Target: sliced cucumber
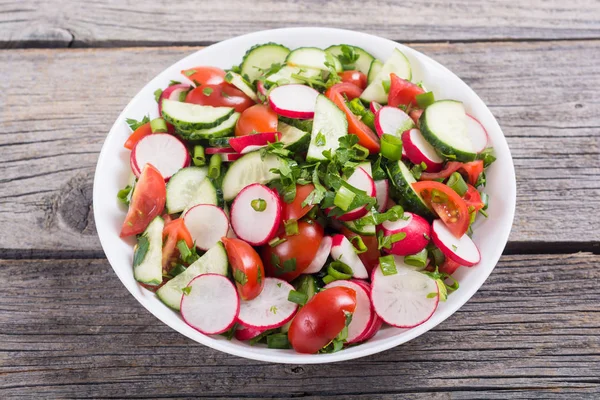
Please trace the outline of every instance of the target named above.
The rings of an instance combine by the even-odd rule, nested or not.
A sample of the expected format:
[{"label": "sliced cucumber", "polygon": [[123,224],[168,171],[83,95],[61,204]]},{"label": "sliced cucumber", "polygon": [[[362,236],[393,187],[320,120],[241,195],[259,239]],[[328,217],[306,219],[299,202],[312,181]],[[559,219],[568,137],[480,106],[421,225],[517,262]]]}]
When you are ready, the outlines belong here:
[{"label": "sliced cucumber", "polygon": [[396,195],[394,200],[399,201],[407,210],[418,214],[426,218],[433,219],[434,215],[422,198],[412,187],[412,183],[416,183],[416,180],[406,165],[401,161],[391,163],[387,166],[388,174],[393,186],[397,190],[394,192]]},{"label": "sliced cucumber", "polygon": [[[286,59],[286,63],[290,66],[296,66],[312,68],[324,71],[329,71],[329,67],[327,65],[328,53],[321,49],[314,47],[301,47],[291,52]],[[342,72],[342,65],[336,55],[330,54],[337,72]]]},{"label": "sliced cucumber", "polygon": [[162,234],[164,226],[164,221],[160,216],[156,216],[151,222],[138,240],[134,250],[133,266],[135,279],[139,282],[150,285],[158,285],[162,283]]},{"label": "sliced cucumber", "polygon": [[233,137],[213,137],[208,140],[208,143],[210,147],[230,147],[229,140]]},{"label": "sliced cucumber", "polygon": [[295,119],[279,116],[279,121],[281,121],[287,124],[306,132],[310,132],[312,131],[313,121],[312,119],[303,120],[299,119]]},{"label": "sliced cucumber", "polygon": [[373,101],[383,104],[387,104],[387,94],[382,84],[383,81],[389,81],[391,73],[395,73],[398,77],[408,80],[410,80],[412,76],[411,67],[408,58],[401,52],[395,48],[391,56],[383,65],[380,72],[375,77],[363,92],[360,98],[364,101],[369,103]]},{"label": "sliced cucumber", "polygon": [[333,45],[324,50],[337,57],[343,56],[342,46],[347,46],[353,49],[355,54],[358,55],[358,59],[355,61],[353,70],[355,69],[367,75],[368,75],[371,64],[374,60],[374,57],[369,53],[359,47],[348,45]]},{"label": "sliced cucumber", "polygon": [[269,68],[272,64],[279,63],[283,63],[290,52],[288,48],[279,44],[273,43],[268,43],[254,46],[247,51],[243,58],[241,65],[241,74],[246,77],[252,83],[262,74],[262,70]]},{"label": "sliced cucumber", "polygon": [[240,116],[240,113],[234,112],[230,117],[219,125],[215,127],[208,129],[189,130],[179,129],[176,128],[177,133],[185,139],[190,140],[209,139],[214,138],[218,138],[232,135],[234,132],[236,124]]},{"label": "sliced cucumber", "polygon": [[228,272],[228,259],[224,247],[221,242],[219,242],[209,249],[205,254],[192,264],[184,271],[169,281],[159,289],[156,293],[158,297],[161,301],[172,309],[179,310],[181,299],[183,294],[182,289],[188,285],[191,280],[200,275],[209,273],[227,276]]},{"label": "sliced cucumber", "polygon": [[[376,229],[375,225],[370,225],[358,226],[355,221],[347,221],[342,224],[347,228],[353,232],[361,235],[370,236],[374,236],[376,233]],[[370,212],[366,215],[366,216],[370,215]]]},{"label": "sliced cucumber", "polygon": [[281,134],[280,142],[284,143],[284,147],[294,152],[303,152],[307,150],[310,139],[310,135],[309,133],[280,121],[278,124],[278,130]]},{"label": "sliced cucumber", "polygon": [[452,100],[442,100],[433,103],[426,108],[420,119],[420,125],[423,136],[441,155],[447,159],[455,159],[459,161],[468,162],[476,159],[477,154],[470,139],[467,134],[466,115],[463,103]]},{"label": "sliced cucumber", "polygon": [[164,99],[162,103],[162,115],[167,121],[174,125],[176,129],[185,130],[207,129],[215,127],[230,118],[234,111],[232,107],[219,107],[205,106]]},{"label": "sliced cucumber", "polygon": [[[198,186],[195,191],[189,199],[182,211],[183,214],[192,207],[199,204],[209,204],[218,206],[218,195],[217,190],[213,184],[210,179],[204,179]],[[167,196],[168,198],[168,191]]]},{"label": "sliced cucumber", "polygon": [[286,84],[291,84],[304,83],[303,81],[292,77],[292,75],[299,75],[306,78],[310,78],[321,77],[321,70],[312,68],[291,66],[285,66],[277,72],[271,75],[266,78],[266,82],[270,84],[277,84],[281,85]]},{"label": "sliced cucumber", "polygon": [[323,155],[323,151],[330,150],[332,154],[339,148],[339,139],[348,134],[348,123],[344,112],[337,107],[333,102],[323,95],[319,95],[316,101],[314,118],[310,144],[307,154],[307,161],[315,161],[324,160],[327,158]]},{"label": "sliced cucumber", "polygon": [[250,83],[249,83],[240,75],[234,72],[230,71],[226,73],[225,79],[226,81],[236,87],[254,101],[258,103],[258,98],[255,92]]},{"label": "sliced cucumber", "polygon": [[374,80],[381,70],[383,66],[383,64],[380,60],[376,59],[374,59],[371,64],[368,71],[367,76],[367,81],[369,85],[373,80]]},{"label": "sliced cucumber", "polygon": [[188,167],[180,170],[172,176],[166,186],[166,206],[168,214],[178,213],[184,210],[194,196],[198,188],[206,178],[208,171],[208,167]]},{"label": "sliced cucumber", "polygon": [[279,169],[282,164],[282,160],[275,155],[269,154],[262,158],[260,152],[257,151],[246,154],[231,164],[223,179],[222,186],[223,196],[225,201],[232,201],[242,189],[247,186],[254,183],[265,184],[279,177],[279,174],[271,172],[271,169]]}]

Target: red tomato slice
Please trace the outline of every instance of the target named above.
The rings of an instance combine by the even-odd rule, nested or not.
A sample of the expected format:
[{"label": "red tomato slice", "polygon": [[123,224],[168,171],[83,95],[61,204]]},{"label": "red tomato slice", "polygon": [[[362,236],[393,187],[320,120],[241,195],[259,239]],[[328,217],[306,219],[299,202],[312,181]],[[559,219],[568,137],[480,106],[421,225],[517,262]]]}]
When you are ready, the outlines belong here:
[{"label": "red tomato slice", "polygon": [[261,292],[264,286],[264,279],[265,274],[262,260],[254,248],[244,241],[234,238],[223,237],[221,240],[225,247],[229,261],[232,267],[233,275],[238,292],[242,300],[251,300],[258,296]]},{"label": "red tomato slice", "polygon": [[420,194],[426,203],[433,209],[455,237],[460,238],[466,233],[469,226],[470,220],[466,203],[456,192],[446,185],[442,183],[433,181],[420,181],[412,184],[413,189]]},{"label": "red tomato slice", "polygon": [[185,101],[188,103],[218,107],[222,106],[234,108],[236,112],[242,112],[255,103],[251,99],[238,89],[226,83],[223,83],[218,85],[205,85],[199,86],[191,90],[187,95]]},{"label": "red tomato slice", "polygon": [[442,171],[435,173],[422,172],[420,180],[430,180],[445,179],[455,172],[461,170],[468,176],[468,181],[471,185],[475,185],[480,175],[484,169],[484,164],[482,160],[478,160],[466,163],[457,162],[457,161],[448,162]]},{"label": "red tomato slice", "polygon": [[417,106],[416,96],[420,94],[425,93],[423,89],[409,81],[406,80],[399,77],[395,74],[391,72],[390,77],[390,88],[388,96],[388,105],[394,107],[401,105],[409,106],[407,105]]},{"label": "red tomato slice", "polygon": [[376,235],[368,236],[360,235],[356,233],[351,231],[345,227],[342,226],[341,233],[349,239],[356,236],[360,236],[367,249],[367,251],[358,255],[361,260],[367,269],[369,276],[371,272],[379,263],[379,257],[381,256],[381,252],[378,248],[378,240]]},{"label": "red tomato slice", "polygon": [[310,195],[315,188],[313,184],[310,183],[305,185],[296,185],[296,196],[292,203],[287,203],[283,202],[283,220],[286,221],[292,219],[298,220],[308,213],[312,209],[314,205],[307,205],[303,207],[302,204],[306,198]]},{"label": "red tomato slice", "polygon": [[165,205],[166,195],[166,185],[162,176],[159,171],[150,164],[146,164],[143,169],[138,181],[135,186],[126,218],[120,233],[121,238],[142,233],[153,219],[162,213]]},{"label": "red tomato slice", "polygon": [[367,76],[363,73],[359,71],[355,70],[351,70],[338,73],[341,78],[342,82],[354,84],[361,89],[365,89],[367,85]]},{"label": "red tomato slice", "polygon": [[438,271],[441,273],[453,274],[461,265],[453,261],[448,258],[446,258],[443,264],[439,266]]},{"label": "red tomato slice", "polygon": [[277,132],[278,115],[268,106],[261,104],[256,104],[246,109],[241,115],[236,125],[235,132],[235,136],[244,136],[256,133],[271,132]]},{"label": "red tomato slice", "polygon": [[170,261],[176,257],[177,249],[176,245],[179,240],[184,240],[189,248],[193,248],[193,240],[188,230],[185,225],[183,218],[179,218],[171,221],[165,221],[165,225],[163,229],[163,239],[162,262],[163,270],[166,274],[171,268]]},{"label": "red tomato slice", "polygon": [[350,100],[360,96],[362,92],[361,88],[351,83],[340,83],[333,86],[326,91],[325,95],[332,101],[342,110],[345,112],[348,122],[348,132],[357,135],[359,139],[359,144],[368,149],[370,153],[378,153],[380,150],[380,145],[378,136],[351,111],[346,104],[343,94]]},{"label": "red tomato slice", "polygon": [[481,198],[480,194],[474,186],[468,184],[468,188],[467,192],[462,196],[467,206],[468,210],[472,210],[476,212],[480,210],[485,206]]},{"label": "red tomato slice", "polygon": [[138,127],[129,137],[123,146],[127,149],[132,150],[135,145],[144,137],[153,133],[149,122]]},{"label": "red tomato slice", "polygon": [[346,318],[346,313],[353,313],[356,308],[356,292],[352,289],[345,287],[333,287],[318,293],[309,300],[298,312],[293,320],[288,333],[288,338],[294,350],[300,353],[313,354],[331,342],[342,330],[345,326]]},{"label": "red tomato slice", "polygon": [[204,66],[200,66],[181,71],[181,73],[198,86],[205,85],[222,85],[225,81],[225,71],[221,69],[216,67]]}]

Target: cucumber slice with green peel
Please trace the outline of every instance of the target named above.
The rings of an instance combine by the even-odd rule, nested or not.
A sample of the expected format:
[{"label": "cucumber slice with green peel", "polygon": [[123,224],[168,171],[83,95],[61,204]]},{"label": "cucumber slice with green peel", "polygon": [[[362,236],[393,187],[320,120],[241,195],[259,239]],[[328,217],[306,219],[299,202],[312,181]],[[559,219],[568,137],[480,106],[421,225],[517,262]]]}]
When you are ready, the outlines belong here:
[{"label": "cucumber slice with green peel", "polygon": [[164,221],[160,216],[156,216],[150,223],[146,229],[139,238],[134,250],[133,264],[134,274],[136,281],[149,285],[157,285],[161,284],[163,279],[162,274],[162,234],[164,226]]},{"label": "cucumber slice with green peel", "polygon": [[[204,179],[198,186],[193,194],[192,194],[187,203],[181,213],[184,214],[192,207],[199,204],[208,204],[212,205],[219,206],[218,192],[214,185],[210,179]],[[168,198],[168,192],[167,195]]]},{"label": "cucumber slice with green peel", "polygon": [[383,64],[380,60],[376,59],[374,59],[370,65],[369,69],[367,73],[367,83],[370,84],[377,76],[381,70],[383,66]]},{"label": "cucumber slice with green peel", "polygon": [[164,99],[162,103],[162,114],[163,118],[175,126],[176,129],[185,130],[192,130],[207,129],[219,126],[223,122],[229,119],[234,112],[234,108],[228,107],[219,107],[205,106]]},{"label": "cucumber slice with green peel", "polygon": [[[371,64],[374,60],[374,57],[369,53],[359,47],[348,45],[339,44],[341,45],[335,45],[328,47],[325,51],[339,58],[340,60],[340,56],[343,56],[342,46],[346,46],[352,49],[358,57],[354,64],[352,69],[358,70],[368,76]],[[342,65],[345,67],[352,67],[350,66]]]},{"label": "cucumber slice with green peel", "polygon": [[293,126],[289,125],[284,122],[280,121],[277,128],[281,135],[280,141],[284,143],[284,147],[293,152],[302,152],[306,151],[310,142],[310,133],[304,131]]},{"label": "cucumber slice with green peel", "polygon": [[363,92],[360,97],[362,101],[369,102],[369,103],[374,101],[381,104],[387,104],[388,96],[381,82],[390,80],[390,74],[393,73],[399,77],[410,81],[412,76],[411,66],[407,57],[397,49],[394,49],[393,53],[387,61],[383,65],[380,71]]},{"label": "cucumber slice with green peel", "polygon": [[292,77],[292,75],[299,75],[306,78],[321,78],[321,70],[313,68],[292,66],[285,66],[277,72],[273,74],[266,77],[266,82],[270,84],[276,84],[280,85],[289,84],[301,84],[306,83],[299,79]]},{"label": "cucumber slice with green peel", "polygon": [[401,161],[399,161],[390,163],[387,167],[388,174],[393,186],[396,190],[394,193],[394,200],[399,201],[405,207],[406,211],[410,211],[415,213],[428,219],[433,219],[435,216],[419,194],[413,189],[412,184],[416,182],[416,180],[407,166]]},{"label": "cucumber slice with green peel", "polygon": [[242,189],[247,186],[254,183],[265,184],[280,177],[279,174],[271,172],[271,169],[279,169],[283,161],[275,155],[269,154],[262,158],[260,152],[257,151],[246,154],[231,164],[223,179],[222,185],[223,197],[225,201],[232,201]]},{"label": "cucumber slice with green peel", "polygon": [[241,75],[245,77],[252,83],[259,77],[262,75],[262,70],[268,69],[272,64],[283,63],[290,52],[288,48],[282,45],[274,43],[265,43],[267,44],[256,45],[249,49],[244,56],[240,67],[241,69]]},{"label": "cucumber slice with green peel", "polygon": [[210,147],[226,147],[224,148],[230,147],[229,140],[233,137],[214,137],[207,140]]},{"label": "cucumber slice with green peel", "polygon": [[[342,72],[342,64],[336,56],[321,49],[314,47],[301,47],[291,52],[286,59],[287,66],[296,66],[312,68],[328,72],[330,67],[326,65],[330,62],[333,62],[336,72]],[[329,54],[332,57],[328,57]]]},{"label": "cucumber slice with green peel", "polygon": [[[376,233],[376,229],[375,225],[366,225],[360,226],[356,224],[356,221],[346,221],[341,223],[351,231],[358,234],[366,236],[374,236]],[[370,211],[365,217],[369,216],[371,215]]]},{"label": "cucumber slice with green peel", "polygon": [[[200,275],[212,273],[227,276],[228,274],[228,261],[227,254],[222,243],[220,241],[212,247],[201,257],[193,263],[185,270],[162,286],[156,293],[160,300],[169,307],[175,310],[179,310],[182,296],[183,294],[182,289],[186,287],[192,279]],[[161,242],[162,240],[162,231],[161,233]]]},{"label": "cucumber slice with green peel", "polygon": [[166,207],[168,214],[172,214],[182,212],[188,205],[194,196],[198,188],[206,178],[208,171],[208,167],[186,167],[188,168],[183,168],[174,174],[166,185]]},{"label": "cucumber slice with green peel", "polygon": [[249,82],[248,82],[240,75],[234,72],[230,71],[225,75],[225,80],[237,88],[241,91],[251,99],[256,102],[258,102],[258,98],[257,95]]},{"label": "cucumber slice with green peel", "polygon": [[207,129],[189,130],[179,129],[176,127],[176,133],[185,139],[190,140],[194,140],[218,138],[227,136],[231,136],[234,132],[236,124],[240,116],[241,113],[233,112],[230,117],[219,125],[215,127]]},{"label": "cucumber slice with green peel", "polygon": [[427,107],[421,116],[420,121],[421,132],[423,136],[436,150],[441,156],[447,159],[468,162],[476,159],[477,154],[471,141],[467,133],[467,116],[462,102],[451,100],[442,100],[433,103]]},{"label": "cucumber slice with green peel", "polygon": [[331,101],[323,95],[319,95],[316,100],[315,113],[311,135],[311,139],[307,155],[307,162],[326,160],[326,158],[323,154],[324,151],[330,150],[332,154],[340,147],[339,139],[348,134],[348,123],[345,113],[341,110]]}]

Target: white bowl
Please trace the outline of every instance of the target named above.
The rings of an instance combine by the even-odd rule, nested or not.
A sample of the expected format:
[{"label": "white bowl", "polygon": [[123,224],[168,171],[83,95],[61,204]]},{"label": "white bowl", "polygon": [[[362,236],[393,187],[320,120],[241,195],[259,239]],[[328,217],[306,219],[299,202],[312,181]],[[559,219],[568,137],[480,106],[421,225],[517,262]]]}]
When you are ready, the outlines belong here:
[{"label": "white bowl", "polygon": [[[93,197],[94,215],[100,241],[108,259],[118,277],[134,297],[149,311],[166,324],[194,341],[224,352],[251,359],[281,363],[325,363],[353,359],[377,353],[402,344],[426,332],[441,323],[467,302],[486,280],[498,261],[508,239],[513,220],[516,198],[516,187],[513,163],[506,140],[496,120],[484,103],[461,79],[440,64],[419,52],[395,42],[375,36],[346,30],[323,28],[290,28],[258,32],[230,39],[208,47],[190,55],[166,69],[145,86],[131,101],[116,120],[101,150],[95,175]],[[490,196],[489,219],[478,219],[473,239],[482,253],[482,262],[471,268],[461,267],[455,275],[460,282],[460,290],[450,295],[446,303],[441,303],[433,316],[425,323],[413,329],[384,328],[368,342],[331,354],[305,355],[289,350],[276,350],[248,344],[218,336],[211,337],[203,335],[186,324],[177,312],[170,310],[151,292],[140,286],[134,279],[132,271],[133,239],[124,240],[119,237],[120,228],[127,211],[116,200],[116,192],[126,185],[130,171],[129,152],[122,146],[130,133],[125,118],[139,118],[149,113],[154,119],[158,112],[153,93],[156,89],[166,87],[171,79],[180,80],[180,70],[200,65],[209,65],[226,68],[239,64],[246,50],[253,45],[270,41],[280,43],[292,49],[303,46],[327,47],[335,44],[346,43],[360,47],[382,60],[386,60],[395,48],[399,48],[410,60],[413,70],[413,81],[424,81],[428,89],[434,92],[436,99],[448,98],[463,101],[468,113],[480,120],[487,130],[498,159],[489,169],[486,191]]]}]

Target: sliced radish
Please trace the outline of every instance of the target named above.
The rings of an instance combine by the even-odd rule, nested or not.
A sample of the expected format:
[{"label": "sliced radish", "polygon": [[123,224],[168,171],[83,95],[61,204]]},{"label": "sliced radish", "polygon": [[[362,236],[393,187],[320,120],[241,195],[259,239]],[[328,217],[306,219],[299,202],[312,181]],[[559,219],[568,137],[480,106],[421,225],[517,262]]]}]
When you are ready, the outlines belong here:
[{"label": "sliced radish", "polygon": [[384,236],[391,236],[397,233],[405,233],[406,235],[403,239],[392,244],[390,249],[383,248],[385,251],[392,254],[403,256],[417,253],[423,250],[427,245],[431,236],[431,228],[427,220],[417,214],[409,212],[404,212],[404,219],[399,219],[396,221],[386,221],[382,223],[381,228],[384,232]]},{"label": "sliced radish", "polygon": [[210,147],[205,149],[205,154],[209,155],[218,154],[237,154],[236,150],[230,147]]},{"label": "sliced radish", "polygon": [[481,123],[475,118],[467,113],[467,118],[466,122],[467,128],[467,135],[470,139],[473,145],[474,150],[478,153],[482,152],[486,147],[488,143],[488,136],[487,132]]},{"label": "sliced radish", "polygon": [[[424,274],[401,266],[397,266],[397,274],[384,275],[380,267],[375,268],[373,272],[371,298],[375,311],[383,321],[393,326],[401,328],[412,328],[425,322],[432,316],[436,309],[439,301],[439,290],[435,280]],[[436,296],[428,297],[431,293],[436,293]]]},{"label": "sliced radish", "polygon": [[185,322],[193,328],[204,334],[211,335],[222,333],[231,328],[235,322],[240,310],[240,302],[236,288],[226,277],[218,274],[206,274],[195,277],[187,286],[189,292],[183,295],[180,304],[180,311]]},{"label": "sliced radish", "polygon": [[265,332],[265,329],[262,329],[247,327],[243,325],[239,324],[235,331],[234,335],[237,340],[244,341],[250,340],[258,336],[264,332]]},{"label": "sliced radish", "polygon": [[[346,181],[350,185],[358,189],[366,192],[368,196],[375,197],[376,193],[375,183],[369,174],[365,169],[358,167]],[[368,210],[364,205],[355,209],[351,210],[340,216],[336,217],[339,221],[351,221],[362,217],[367,214]]]},{"label": "sliced radish", "polygon": [[414,127],[414,123],[410,117],[404,112],[398,108],[389,106],[384,106],[375,114],[375,126],[377,133],[380,137],[384,134],[391,134],[400,137],[404,131],[408,130]]},{"label": "sliced radish", "polygon": [[350,267],[353,272],[353,277],[360,279],[368,279],[368,274],[367,269],[357,254],[353,245],[343,234],[337,234],[332,237],[331,257],[335,260],[339,260]]},{"label": "sliced radish", "polygon": [[265,87],[263,82],[259,80],[256,85],[258,93],[259,93],[263,96],[267,97],[268,92],[266,88]]},{"label": "sliced radish", "polygon": [[202,250],[207,250],[216,244],[223,237],[227,235],[229,227],[228,219],[223,210],[213,205],[205,204],[199,204],[189,209],[184,215],[184,223],[197,247]]},{"label": "sliced radish", "polygon": [[159,98],[158,103],[158,112],[160,117],[162,114],[162,100],[167,99],[176,101],[180,101],[181,94],[188,91],[192,88],[190,85],[182,84],[176,84],[170,86],[163,90]]},{"label": "sliced radish", "polygon": [[346,287],[352,289],[356,292],[356,307],[352,316],[352,320],[348,326],[348,335],[346,340],[348,344],[356,343],[358,339],[362,337],[367,332],[373,316],[372,307],[368,292],[363,286],[352,281],[344,280],[337,280],[326,285],[324,289],[335,287]]},{"label": "sliced radish", "polygon": [[383,321],[375,312],[373,308],[373,316],[367,329],[362,336],[358,337],[355,342],[363,342],[368,340],[374,336],[379,330],[383,324]]},{"label": "sliced radish", "polygon": [[134,174],[139,177],[144,166],[148,163],[153,165],[160,173],[167,180],[178,171],[182,168],[189,166],[191,160],[190,155],[186,147],[179,139],[172,135],[168,134],[157,133],[142,138],[134,147],[131,152],[130,159],[130,164]]},{"label": "sliced radish", "polygon": [[274,143],[281,138],[281,132],[266,132],[264,133],[260,133],[249,135],[232,138],[229,141],[230,146],[239,154],[245,154],[262,148],[266,146],[270,143]]},{"label": "sliced radish", "polygon": [[237,160],[243,156],[243,154],[233,153],[220,153],[221,158],[223,162],[232,162]]},{"label": "sliced radish", "polygon": [[427,167],[426,172],[439,172],[443,167],[444,160],[438,155],[434,147],[428,143],[418,129],[412,129],[408,131],[405,131],[402,135],[403,149],[406,153],[406,156],[412,163],[417,164],[425,163]]},{"label": "sliced radish", "polygon": [[259,246],[265,244],[274,237],[281,222],[281,215],[282,205],[278,194],[266,186],[259,184],[251,184],[240,191],[233,203],[231,207],[231,225],[237,237],[254,246]]},{"label": "sliced radish", "polygon": [[374,181],[376,189],[377,209],[378,212],[383,212],[387,209],[387,205],[389,197],[389,183],[387,179],[382,180]]},{"label": "sliced radish", "polygon": [[324,236],[320,244],[316,254],[313,260],[309,266],[301,274],[311,274],[318,273],[322,269],[326,262],[331,250],[332,244],[332,238],[329,236]]},{"label": "sliced radish", "polygon": [[461,265],[470,267],[480,262],[481,258],[480,252],[475,244],[469,236],[465,233],[461,238],[457,238],[452,234],[441,220],[438,219],[433,221],[432,230],[432,238],[435,245],[443,252],[445,256],[449,258],[456,263]]},{"label": "sliced radish", "polygon": [[290,85],[279,86],[271,90],[269,94],[269,102],[271,109],[281,116],[298,119],[312,119],[314,116],[316,100],[319,92],[309,86],[298,84],[288,84]]},{"label": "sliced radish", "polygon": [[365,289],[370,295],[371,289],[371,284],[366,281],[365,281],[358,279],[352,279],[351,282],[353,282],[359,285]]},{"label": "sliced radish", "polygon": [[288,301],[289,292],[295,288],[286,281],[276,278],[268,277],[264,279],[264,287],[260,294],[254,299],[246,301],[241,301],[240,310],[238,317],[239,322],[248,327],[263,329],[271,329],[279,327],[283,325],[293,318],[297,309],[297,304]]},{"label": "sliced radish", "polygon": [[370,103],[370,107],[369,107],[371,112],[376,113],[383,107],[382,105],[374,101]]}]

